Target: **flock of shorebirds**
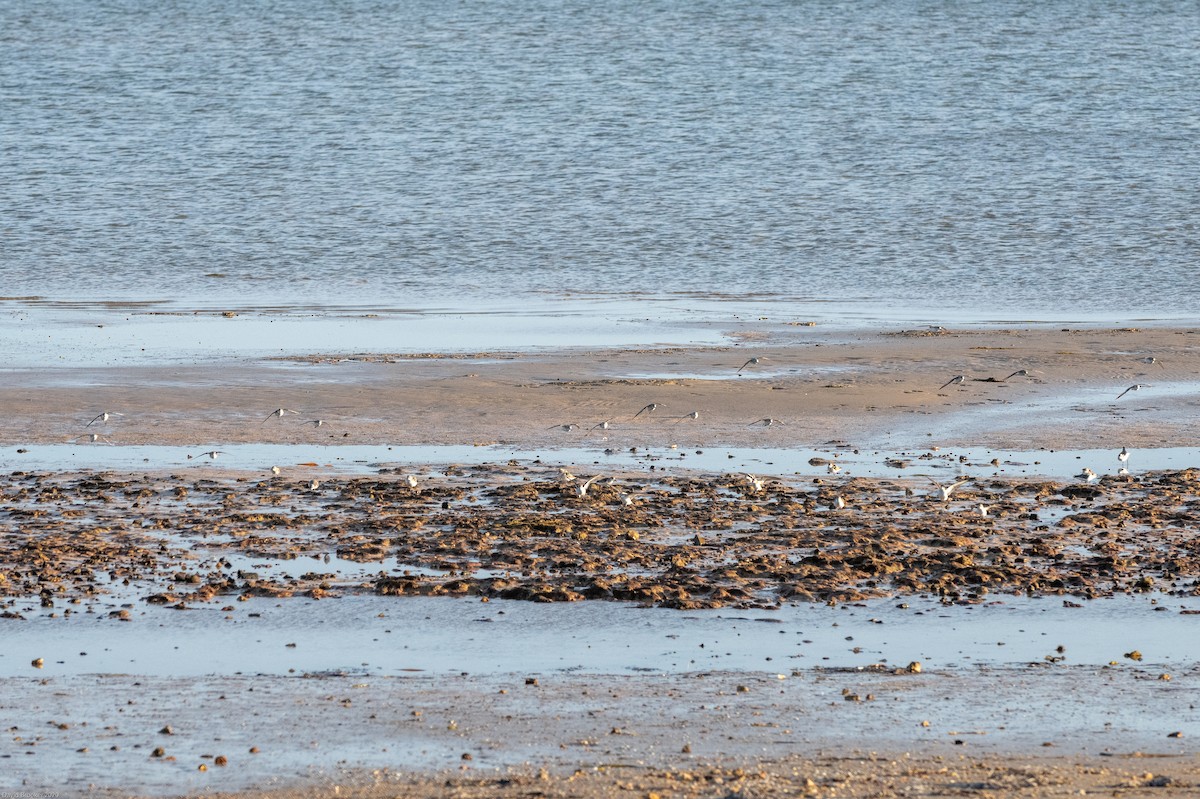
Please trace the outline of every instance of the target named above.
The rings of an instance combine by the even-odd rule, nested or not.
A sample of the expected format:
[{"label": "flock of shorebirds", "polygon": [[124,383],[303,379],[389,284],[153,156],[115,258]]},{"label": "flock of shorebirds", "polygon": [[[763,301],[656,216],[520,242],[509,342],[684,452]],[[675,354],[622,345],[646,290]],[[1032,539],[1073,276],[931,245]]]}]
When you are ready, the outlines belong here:
[{"label": "flock of shorebirds", "polygon": [[[972,478],[964,478],[948,484],[942,484],[929,478],[936,490],[929,497],[947,503],[958,488],[971,482]],[[577,497],[586,498],[589,489],[602,475],[596,475],[584,481],[579,481],[566,470],[562,470],[564,482],[574,483]],[[85,426],[85,430],[94,426],[105,426],[112,418],[125,416],[121,412],[103,411],[90,420]],[[1033,377],[1029,370],[1021,368],[1002,378],[973,378],[982,382],[1001,383],[1020,377]],[[111,441],[99,432],[89,432],[71,439],[71,443],[82,440],[112,445]],[[300,411],[282,407],[274,410],[264,418],[263,424],[274,419],[282,420],[289,415],[301,415]],[[630,416],[630,420],[650,416],[664,406],[651,401]],[[610,430],[619,417],[612,417],[590,426],[585,433]],[[779,419],[765,417],[749,422],[747,426],[771,427],[786,424]],[[769,356],[755,356],[746,360],[735,372],[740,375],[747,369],[761,364]],[[761,479],[749,474],[742,474],[753,493],[762,492],[764,485]],[[957,385],[964,385],[968,379],[965,374],[958,374],[939,386],[938,391]],[[700,411],[695,410],[679,416],[664,417],[666,421],[680,422],[699,419]],[[204,458],[215,460],[226,452],[219,450],[210,450],[196,455],[188,454],[187,459]],[[1085,468],[1075,477],[1089,483],[1098,480],[1100,476],[1090,468]],[[1129,450],[1123,446],[1116,458],[1122,464],[1118,474],[1129,474],[1125,466],[1130,456]],[[546,429],[570,432],[581,429],[581,425],[572,422],[553,425]],[[1118,400],[1130,393],[1151,387],[1147,384],[1133,384],[1115,396]],[[1157,357],[1149,356],[1137,359],[1140,364],[1164,366]],[[840,510],[846,507],[845,499],[839,495],[833,501],[831,509]],[[827,462],[828,474],[837,474],[843,470],[836,462]],[[326,423],[321,418],[303,422],[319,428]],[[410,487],[419,489],[418,479],[410,474],[407,478]],[[987,516],[990,506],[979,504],[977,509],[981,516]],[[633,504],[634,497],[621,493],[623,504]],[[320,485],[320,480],[313,480],[309,487],[315,491]],[[276,477],[282,472],[277,465],[270,469]]]}]

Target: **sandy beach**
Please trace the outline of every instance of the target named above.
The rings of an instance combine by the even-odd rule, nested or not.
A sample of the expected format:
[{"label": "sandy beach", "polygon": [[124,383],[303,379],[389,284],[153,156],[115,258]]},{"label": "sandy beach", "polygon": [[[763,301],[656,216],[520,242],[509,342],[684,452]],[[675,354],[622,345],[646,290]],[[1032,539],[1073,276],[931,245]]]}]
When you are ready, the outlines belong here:
[{"label": "sandy beach", "polygon": [[[564,613],[537,625],[533,648],[549,648],[580,603],[621,613],[666,614],[677,638],[690,623],[685,615],[928,602],[956,620],[997,618],[1009,597],[1041,598],[1029,632],[1093,604],[1129,600],[1190,630],[1200,566],[1194,546],[1197,489],[1194,330],[1169,328],[822,331],[818,326],[760,323],[725,332],[729,345],[470,352],[319,352],[199,363],[11,370],[0,390],[5,535],[0,556],[3,620],[14,633],[0,660],[0,706],[8,731],[0,789],[73,795],[454,796],[1068,796],[1085,792],[1185,797],[1200,783],[1192,650],[1157,656],[1117,623],[1097,627],[1108,640],[1079,662],[1048,645],[978,666],[982,650],[941,651],[923,665],[910,644],[842,645],[851,666],[821,667],[820,641],[811,661],[738,666],[602,667],[584,676],[544,663],[455,669],[436,657],[410,677],[394,653],[361,672],[302,658],[292,667],[219,665],[211,674],[178,674],[151,654],[156,642],[221,647],[227,625],[246,624],[302,653],[325,609],[351,601],[359,617],[407,617],[427,601],[474,602],[482,609],[557,602]],[[112,629],[100,660],[73,655],[93,630]],[[925,608],[915,635],[938,638],[937,613]],[[433,460],[439,445],[472,457]]]}]

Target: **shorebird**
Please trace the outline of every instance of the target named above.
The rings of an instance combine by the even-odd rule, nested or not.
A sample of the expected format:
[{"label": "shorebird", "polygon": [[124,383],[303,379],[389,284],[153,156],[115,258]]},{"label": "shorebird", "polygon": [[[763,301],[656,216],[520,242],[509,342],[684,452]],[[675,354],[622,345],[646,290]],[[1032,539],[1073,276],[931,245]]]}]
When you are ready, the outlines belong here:
[{"label": "shorebird", "polygon": [[272,418],[277,417],[281,419],[287,414],[299,414],[299,411],[283,408],[279,408],[268,415],[264,421],[264,423]]},{"label": "shorebird", "polygon": [[1119,399],[1128,393],[1138,391],[1143,388],[1152,387],[1145,384],[1136,384],[1126,389],[1118,395],[1116,399]]},{"label": "shorebird", "polygon": [[303,423],[310,424],[317,428],[323,426],[325,422],[321,419],[317,419],[313,420],[308,420]]},{"label": "shorebird", "polygon": [[317,491],[320,487],[321,483],[318,479],[313,479],[309,485],[309,490],[313,491]]},{"label": "shorebird", "polygon": [[1084,480],[1086,482],[1091,482],[1097,480],[1098,478],[1097,474],[1092,470],[1090,468],[1084,467],[1080,474],[1076,475],[1076,478]]},{"label": "shorebird", "polygon": [[677,417],[673,417],[675,423],[677,424],[684,420],[698,420],[700,414],[698,410],[697,410],[682,416]]},{"label": "shorebird", "polygon": [[784,423],[780,420],[767,417],[769,418],[763,418],[750,423],[746,426],[753,426],[760,425],[766,427],[777,425],[783,425]]},{"label": "shorebird", "polygon": [[1030,372],[1025,369],[1020,369],[1003,378],[1000,382],[1005,382],[1011,378],[1019,376],[1028,377],[1030,376]]},{"label": "shorebird", "polygon": [[407,483],[410,488],[415,490],[419,489],[419,482],[417,478],[413,475],[407,475],[406,480]]},{"label": "shorebird", "polygon": [[1137,360],[1140,362],[1149,365],[1159,365],[1161,369],[1165,367],[1162,362],[1156,357],[1152,356],[1141,358]]},{"label": "shorebird", "polygon": [[560,472],[563,481],[567,483],[573,482],[577,479],[575,475],[566,469],[560,467],[558,471]]},{"label": "shorebird", "polygon": [[836,463],[831,462],[827,466],[827,472],[830,474],[836,474],[841,472],[842,468]]},{"label": "shorebird", "polygon": [[104,411],[91,420],[85,427],[89,427],[98,422],[105,425],[111,417],[124,417],[123,413]]},{"label": "shorebird", "polygon": [[590,428],[588,432],[590,432],[598,429],[603,430],[607,430],[611,428],[612,419],[609,419],[597,424]]},{"label": "shorebird", "polygon": [[743,370],[749,366],[757,366],[761,361],[766,359],[766,356],[750,357],[737,371],[739,375]]},{"label": "shorebird", "polygon": [[70,440],[69,443],[73,443],[81,439],[85,439],[90,443],[103,443],[107,445],[113,446],[112,442],[100,434],[96,433],[93,433],[79,436]]},{"label": "shorebird", "polygon": [[634,506],[635,496],[622,492],[620,496],[621,498],[622,505],[626,507]]},{"label": "shorebird", "polygon": [[649,415],[658,408],[661,406],[657,403],[650,403],[645,406],[635,414],[634,414],[633,418],[636,418],[642,414],[645,413]]},{"label": "shorebird", "polygon": [[981,517],[986,517],[989,511],[993,506],[980,503],[976,507]]},{"label": "shorebird", "polygon": [[1127,448],[1123,447],[1119,454],[1118,452],[1117,458],[1122,464],[1128,461],[1130,452],[1128,452]]},{"label": "shorebird", "polygon": [[601,477],[601,475],[594,475],[585,482],[577,486],[576,490],[579,498],[585,498],[588,490],[595,481]]},{"label": "shorebird", "polygon": [[841,510],[845,508],[847,504],[842,495],[837,495],[833,501],[831,506],[831,510]]},{"label": "shorebird", "polygon": [[963,384],[965,381],[965,375],[956,375],[940,387],[939,391],[953,384]]},{"label": "shorebird", "polygon": [[270,472],[275,476],[279,476],[282,471],[280,467],[276,465],[271,467]]},{"label": "shorebird", "polygon": [[574,423],[568,423],[564,424],[559,424],[553,425],[545,429],[557,429],[566,432],[570,432],[579,428],[579,425]]},{"label": "shorebird", "polygon": [[949,500],[950,497],[956,489],[965,484],[971,482],[970,478],[958,481],[948,485],[943,485],[929,477],[930,482],[934,484],[938,489],[940,493],[940,500],[944,502]]},{"label": "shorebird", "polygon": [[187,457],[189,459],[207,457],[212,460],[216,460],[219,455],[224,454],[224,451],[215,450],[211,451],[208,451],[195,456],[189,454]]},{"label": "shorebird", "polygon": [[752,489],[752,493],[759,493],[763,491],[764,487],[764,481],[750,474],[743,474]]}]

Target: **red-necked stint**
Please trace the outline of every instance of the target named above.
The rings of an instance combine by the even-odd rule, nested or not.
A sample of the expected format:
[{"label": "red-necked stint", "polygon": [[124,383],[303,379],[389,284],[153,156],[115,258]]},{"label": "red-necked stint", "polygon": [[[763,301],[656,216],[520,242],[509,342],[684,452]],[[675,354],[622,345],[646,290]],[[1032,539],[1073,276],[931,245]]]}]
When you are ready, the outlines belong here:
[{"label": "red-necked stint", "polygon": [[553,425],[545,429],[553,430],[556,429],[566,432],[570,432],[579,428],[579,425],[574,423],[568,423],[564,424],[559,424]]},{"label": "red-necked stint", "polygon": [[215,450],[211,451],[208,451],[195,456],[189,454],[187,457],[189,459],[207,457],[212,460],[216,460],[219,455],[224,454],[224,451]]},{"label": "red-necked stint", "polygon": [[785,424],[780,420],[767,417],[769,418],[763,418],[747,424],[747,426],[759,426],[768,427],[777,425],[781,425]]},{"label": "red-necked stint", "polygon": [[1115,399],[1119,399],[1128,393],[1138,391],[1143,388],[1152,387],[1146,384],[1136,384],[1131,386],[1120,393]]},{"label": "red-necked stint", "polygon": [[613,419],[609,419],[595,425],[589,429],[588,433],[589,433],[598,429],[601,430],[609,430],[611,426]]},{"label": "red-necked stint", "polygon": [[1004,382],[1014,377],[1022,376],[1023,377],[1030,377],[1030,372],[1025,369],[1020,369],[1010,374],[1000,382]]},{"label": "red-necked stint", "polygon": [[299,414],[299,411],[283,408],[279,408],[268,415],[264,421],[264,423],[272,418],[277,417],[281,419],[287,414]]},{"label": "red-necked stint", "polygon": [[1084,467],[1080,474],[1076,475],[1076,478],[1083,480],[1086,482],[1092,482],[1098,479],[1098,475],[1092,470],[1090,468]]},{"label": "red-necked stint", "polygon": [[1159,365],[1161,369],[1165,367],[1162,362],[1156,357],[1152,356],[1141,358],[1137,360],[1140,362],[1149,365]]}]

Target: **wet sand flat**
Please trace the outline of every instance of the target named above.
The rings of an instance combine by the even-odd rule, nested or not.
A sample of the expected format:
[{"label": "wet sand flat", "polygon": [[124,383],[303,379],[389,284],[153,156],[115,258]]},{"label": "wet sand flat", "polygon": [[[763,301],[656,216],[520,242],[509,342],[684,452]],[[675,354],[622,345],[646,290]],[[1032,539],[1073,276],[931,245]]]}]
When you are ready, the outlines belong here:
[{"label": "wet sand flat", "polygon": [[1067,668],[1045,664],[1014,668],[933,670],[839,669],[756,674],[700,672],[684,676],[498,675],[371,677],[332,674],[274,678],[233,675],[186,681],[123,675],[0,680],[0,706],[13,723],[0,754],[4,787],[39,786],[72,795],[206,795],[259,788],[271,796],[678,796],[1077,795],[1081,788],[1131,796],[1153,786],[1156,795],[1186,796],[1200,785],[1200,763],[1187,736],[1196,726],[1196,711],[1185,708],[1195,666],[1165,681],[1159,667]]},{"label": "wet sand flat", "polygon": [[[865,446],[905,447],[925,442],[1010,448],[1194,446],[1198,331],[1187,329],[1115,329],[891,330],[857,333],[779,326],[728,332],[729,346],[471,352],[338,352],[197,364],[19,369],[9,371],[0,390],[0,441],[12,444],[64,442],[92,432],[105,436],[99,443],[203,446],[237,442],[395,444],[469,444],[507,442],[553,447],[602,442],[607,446],[793,446],[841,440]],[[125,414],[85,429],[85,425],[103,410]],[[299,412],[268,419],[279,407]],[[639,409],[653,403],[660,407],[635,418]],[[1148,388],[1117,396],[1138,383]],[[944,385],[961,374],[963,383]]]}]

